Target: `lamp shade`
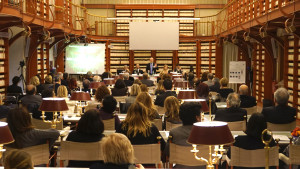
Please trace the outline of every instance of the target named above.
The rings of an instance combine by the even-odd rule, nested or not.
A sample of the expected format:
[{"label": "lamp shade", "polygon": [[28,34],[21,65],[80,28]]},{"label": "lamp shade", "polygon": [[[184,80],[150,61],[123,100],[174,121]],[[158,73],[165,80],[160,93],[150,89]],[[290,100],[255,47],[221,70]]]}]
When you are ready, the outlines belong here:
[{"label": "lamp shade", "polygon": [[102,82],[91,82],[89,86],[90,89],[96,89],[102,85],[106,85]]},{"label": "lamp shade", "polygon": [[91,101],[91,98],[89,93],[83,92],[73,92],[71,96],[70,100],[83,101]]},{"label": "lamp shade", "polygon": [[216,121],[211,121],[209,122],[200,122],[194,123],[189,137],[187,141],[187,142],[191,144],[204,145],[223,145],[230,144],[234,142],[234,139],[227,124],[228,123]]},{"label": "lamp shade", "polygon": [[206,100],[204,99],[183,99],[184,102],[196,102],[201,104],[201,111],[204,112],[209,112],[209,107]]},{"label": "lamp shade", "polygon": [[7,123],[5,122],[0,122],[0,144],[6,144],[10,143],[14,141],[14,139],[9,128]]},{"label": "lamp shade", "polygon": [[57,111],[65,111],[69,110],[65,100],[64,98],[54,98],[50,97],[52,98],[43,98],[42,102],[39,108],[40,111],[52,112]]}]

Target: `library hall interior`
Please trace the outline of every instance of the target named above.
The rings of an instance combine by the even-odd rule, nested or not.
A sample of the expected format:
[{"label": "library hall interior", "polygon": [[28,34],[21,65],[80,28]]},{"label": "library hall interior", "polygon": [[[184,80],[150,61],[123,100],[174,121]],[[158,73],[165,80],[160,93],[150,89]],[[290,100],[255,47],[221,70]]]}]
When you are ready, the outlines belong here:
[{"label": "library hall interior", "polygon": [[0,0],[0,169],[44,169],[48,168],[71,169],[83,168],[98,169],[143,169],[147,168],[216,169],[300,169],[300,0]]}]

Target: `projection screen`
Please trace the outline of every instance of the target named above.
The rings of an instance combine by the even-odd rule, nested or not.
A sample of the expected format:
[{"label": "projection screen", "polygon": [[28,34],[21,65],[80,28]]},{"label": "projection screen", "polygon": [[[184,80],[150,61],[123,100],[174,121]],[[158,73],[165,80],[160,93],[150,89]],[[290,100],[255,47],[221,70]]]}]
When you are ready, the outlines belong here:
[{"label": "projection screen", "polygon": [[179,22],[130,22],[129,25],[129,46],[130,50],[178,50],[179,48]]},{"label": "projection screen", "polygon": [[104,72],[105,64],[105,44],[89,44],[86,46],[83,44],[71,44],[73,45],[69,45],[66,49],[66,68],[65,66],[66,71],[70,74],[85,74],[89,71],[92,71],[94,75],[95,74],[101,74]]}]

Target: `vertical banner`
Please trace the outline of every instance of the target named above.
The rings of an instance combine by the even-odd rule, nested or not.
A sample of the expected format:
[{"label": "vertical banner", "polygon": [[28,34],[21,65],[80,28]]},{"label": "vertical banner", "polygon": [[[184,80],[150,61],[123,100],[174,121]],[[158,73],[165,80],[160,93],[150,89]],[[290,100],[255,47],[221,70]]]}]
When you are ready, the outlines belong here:
[{"label": "vertical banner", "polygon": [[246,62],[244,61],[231,61],[229,67],[229,83],[246,83]]}]

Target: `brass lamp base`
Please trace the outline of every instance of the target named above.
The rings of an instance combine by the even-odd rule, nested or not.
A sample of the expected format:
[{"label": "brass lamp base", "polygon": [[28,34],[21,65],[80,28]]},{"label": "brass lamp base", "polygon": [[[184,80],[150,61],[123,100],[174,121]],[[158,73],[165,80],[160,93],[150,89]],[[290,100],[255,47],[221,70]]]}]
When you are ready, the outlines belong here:
[{"label": "brass lamp base", "polygon": [[207,164],[206,169],[214,169],[214,165],[208,165]]}]

